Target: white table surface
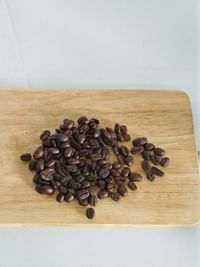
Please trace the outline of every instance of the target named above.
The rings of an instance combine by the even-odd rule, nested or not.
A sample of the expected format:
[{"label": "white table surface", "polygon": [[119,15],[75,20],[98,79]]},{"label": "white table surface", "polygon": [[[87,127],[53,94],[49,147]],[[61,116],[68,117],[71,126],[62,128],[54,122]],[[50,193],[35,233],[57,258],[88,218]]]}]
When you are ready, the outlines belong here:
[{"label": "white table surface", "polygon": [[[0,0],[0,88],[76,88],[169,89],[182,90],[188,93],[191,99],[198,147],[200,149],[200,55],[199,51],[200,39],[200,2],[196,0],[170,0],[166,1],[158,0],[108,0],[96,1],[42,0],[38,1]],[[91,229],[56,228],[36,229],[0,229],[0,267],[15,266],[19,267],[40,266],[103,266],[116,267],[121,266],[196,267],[200,266],[200,224],[192,228],[167,228]]]}]

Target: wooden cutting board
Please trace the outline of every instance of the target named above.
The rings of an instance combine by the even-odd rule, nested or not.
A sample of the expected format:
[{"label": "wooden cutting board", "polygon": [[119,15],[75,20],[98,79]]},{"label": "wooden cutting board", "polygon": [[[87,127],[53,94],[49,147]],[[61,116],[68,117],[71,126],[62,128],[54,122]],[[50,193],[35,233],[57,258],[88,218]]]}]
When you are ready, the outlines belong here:
[{"label": "wooden cutting board", "polygon": [[[0,181],[0,226],[151,226],[155,225],[172,226],[186,226],[196,224],[200,219],[200,183],[195,146],[191,108],[189,100],[185,93],[173,91],[141,91],[81,90],[37,91],[8,90],[0,92],[0,160],[1,164]],[[165,171],[164,177],[159,177],[152,183],[147,180],[140,166],[141,156],[135,156],[135,163],[132,169],[143,174],[143,181],[137,184],[138,190],[134,192],[129,192],[128,196],[117,203],[108,198],[100,201],[96,208],[96,218],[90,222],[85,216],[85,207],[79,206],[76,202],[70,203],[59,203],[55,201],[55,195],[50,197],[45,195],[41,195],[35,192],[32,180],[33,174],[27,169],[27,165],[19,160],[20,154],[33,151],[40,143],[39,136],[44,128],[52,131],[62,123],[63,118],[71,118],[75,120],[82,115],[98,118],[103,123],[100,125],[111,127],[117,122],[121,124],[126,124],[133,139],[139,136],[147,136],[149,141],[166,150],[171,160],[170,165]]]}]

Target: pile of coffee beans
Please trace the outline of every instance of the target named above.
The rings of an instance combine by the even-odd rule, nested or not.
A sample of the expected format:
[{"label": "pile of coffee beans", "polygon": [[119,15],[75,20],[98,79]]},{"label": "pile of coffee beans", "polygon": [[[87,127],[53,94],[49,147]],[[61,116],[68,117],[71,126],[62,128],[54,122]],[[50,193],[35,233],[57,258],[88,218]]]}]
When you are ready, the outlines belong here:
[{"label": "pile of coffee beans", "polygon": [[[51,134],[49,130],[43,131],[40,136],[42,145],[35,150],[33,154],[27,153],[21,155],[20,159],[29,163],[29,170],[36,171],[32,181],[35,183],[35,188],[38,193],[50,195],[56,193],[56,200],[59,202],[70,202],[76,199],[81,206],[90,206],[86,211],[86,216],[90,219],[94,218],[95,214],[94,206],[96,206],[98,199],[103,199],[109,197],[114,201],[119,201],[121,197],[125,197],[128,193],[128,189],[135,191],[137,188],[135,182],[139,182],[143,179],[140,174],[132,171],[130,167],[134,164],[133,155],[142,154],[143,159],[142,163],[142,167],[146,174],[147,178],[151,181],[155,180],[155,176],[164,176],[163,171],[152,165],[160,165],[165,168],[169,163],[169,158],[164,157],[165,151],[148,142],[147,137],[137,138],[132,142],[133,146],[130,151],[125,145],[121,145],[120,143],[129,141],[131,138],[125,125],[115,124],[114,129],[110,128],[100,128],[98,119],[93,118],[89,119],[83,115],[77,121],[77,125],[72,119],[65,119],[58,129],[55,129],[55,133]],[[112,150],[116,156],[116,161],[111,163],[109,159]]]}]

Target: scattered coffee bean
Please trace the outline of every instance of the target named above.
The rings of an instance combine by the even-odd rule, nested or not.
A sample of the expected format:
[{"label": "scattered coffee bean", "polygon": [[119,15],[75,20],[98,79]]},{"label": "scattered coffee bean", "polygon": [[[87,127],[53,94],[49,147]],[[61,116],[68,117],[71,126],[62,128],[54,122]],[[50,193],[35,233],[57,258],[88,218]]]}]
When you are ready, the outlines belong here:
[{"label": "scattered coffee bean", "polygon": [[151,167],[148,161],[147,160],[143,160],[142,162],[142,166],[143,170],[147,173],[151,170]]},{"label": "scattered coffee bean", "polygon": [[121,168],[121,164],[119,162],[115,162],[112,164],[112,168],[115,169],[120,169]]},{"label": "scattered coffee bean", "polygon": [[143,138],[137,138],[132,142],[133,146],[141,146],[145,145],[148,141],[146,137],[141,137]]},{"label": "scattered coffee bean", "polygon": [[129,177],[128,176],[131,171],[132,170],[128,167],[124,167],[121,172],[121,175],[125,177]]},{"label": "scattered coffee bean", "polygon": [[130,181],[127,183],[127,184],[129,188],[133,191],[137,190],[137,186],[135,185],[136,184]]},{"label": "scattered coffee bean", "polygon": [[151,158],[151,154],[147,151],[143,151],[142,153],[142,157],[146,160],[150,160]]},{"label": "scattered coffee bean", "polygon": [[42,157],[44,153],[43,149],[44,148],[40,147],[38,148],[37,148],[33,154],[33,158],[35,159],[39,159],[42,158]]},{"label": "scattered coffee bean", "polygon": [[144,149],[143,146],[135,146],[133,147],[132,147],[130,151],[132,155],[138,154],[142,152],[143,152]]},{"label": "scattered coffee bean", "polygon": [[92,208],[87,208],[86,213],[87,218],[89,219],[93,219],[95,216],[95,210]]},{"label": "scattered coffee bean", "polygon": [[35,186],[37,192],[41,194],[45,194],[50,195],[54,193],[54,188],[52,186],[48,185],[43,185],[37,184],[36,187]]},{"label": "scattered coffee bean", "polygon": [[151,170],[151,172],[157,176],[163,176],[164,174],[165,173],[156,167],[152,167]]},{"label": "scattered coffee bean", "polygon": [[97,202],[98,201],[96,196],[92,195],[90,195],[88,200],[90,205],[92,206],[96,206]]},{"label": "scattered coffee bean", "polygon": [[133,157],[129,155],[130,156],[124,157],[125,164],[130,167],[131,166],[133,165]]},{"label": "scattered coffee bean", "polygon": [[64,199],[66,202],[70,202],[74,199],[74,195],[71,193],[66,193]]},{"label": "scattered coffee bean", "polygon": [[40,138],[43,142],[44,141],[48,139],[50,135],[50,131],[48,130],[44,130],[40,136]]},{"label": "scattered coffee bean", "polygon": [[160,165],[163,167],[165,167],[169,165],[169,160],[170,162],[169,158],[165,157],[161,160]]},{"label": "scattered coffee bean", "polygon": [[138,182],[142,181],[142,176],[139,174],[134,172],[130,172],[128,176],[128,179],[132,182]]},{"label": "scattered coffee bean", "polygon": [[151,143],[148,143],[144,144],[144,149],[147,151],[152,151],[155,147],[155,145]]},{"label": "scattered coffee bean", "polygon": [[127,196],[128,192],[126,187],[123,185],[119,185],[117,189],[117,191],[120,195],[124,197]]},{"label": "scattered coffee bean", "polygon": [[29,170],[33,171],[34,170],[35,170],[37,163],[37,161],[33,159],[31,159],[29,163]]},{"label": "scattered coffee bean", "polygon": [[161,161],[161,158],[155,154],[153,155],[151,155],[151,162],[155,165],[159,165]]},{"label": "scattered coffee bean", "polygon": [[101,199],[107,198],[109,195],[109,191],[105,190],[100,190],[97,194],[98,198]]},{"label": "scattered coffee bean", "polygon": [[129,141],[131,138],[129,134],[126,133],[122,135],[125,142]]},{"label": "scattered coffee bean", "polygon": [[148,171],[147,176],[147,177],[149,181],[154,181],[155,179],[155,175],[151,172],[153,171]]},{"label": "scattered coffee bean", "polygon": [[121,196],[120,195],[120,194],[116,192],[112,192],[111,191],[110,196],[113,201],[119,201]]},{"label": "scattered coffee bean", "polygon": [[21,155],[20,158],[22,161],[26,161],[26,162],[31,160],[32,157],[30,153],[25,153]]},{"label": "scattered coffee bean", "polygon": [[127,156],[129,155],[129,151],[127,147],[125,146],[121,146],[121,154],[126,157]]},{"label": "scattered coffee bean", "polygon": [[65,198],[65,195],[63,193],[59,193],[56,198],[57,201],[59,202],[63,202]]},{"label": "scattered coffee bean", "polygon": [[154,151],[155,154],[159,156],[164,156],[165,154],[165,150],[161,148],[155,148]]}]

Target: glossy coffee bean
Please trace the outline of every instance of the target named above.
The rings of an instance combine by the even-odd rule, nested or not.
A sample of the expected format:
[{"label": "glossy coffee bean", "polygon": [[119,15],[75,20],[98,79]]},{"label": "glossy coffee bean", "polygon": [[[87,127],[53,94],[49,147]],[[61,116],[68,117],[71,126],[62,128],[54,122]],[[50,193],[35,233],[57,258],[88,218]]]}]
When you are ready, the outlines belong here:
[{"label": "glossy coffee bean", "polygon": [[155,165],[159,165],[161,161],[161,158],[155,154],[151,155],[151,162]]},{"label": "glossy coffee bean", "polygon": [[50,131],[49,130],[45,130],[41,133],[40,138],[43,142],[44,141],[48,139],[50,135]]},{"label": "glossy coffee bean", "polygon": [[129,134],[126,133],[122,135],[124,141],[126,142],[130,140],[131,138]]},{"label": "glossy coffee bean", "polygon": [[61,193],[59,193],[56,198],[57,201],[59,202],[63,202],[65,198],[65,194]]},{"label": "glossy coffee bean", "polygon": [[131,172],[130,172],[128,176],[128,179],[132,182],[138,182],[142,181],[142,177],[139,173]]},{"label": "glossy coffee bean", "polygon": [[152,182],[153,181],[155,180],[155,175],[151,172],[153,171],[149,171],[147,174],[147,179]]},{"label": "glossy coffee bean", "polygon": [[96,206],[97,202],[98,202],[97,197],[93,195],[90,195],[88,199],[89,203],[89,205],[94,206]]},{"label": "glossy coffee bean", "polygon": [[45,194],[50,195],[54,193],[54,188],[52,186],[48,185],[43,185],[37,184],[35,188],[37,192],[41,194]]},{"label": "glossy coffee bean", "polygon": [[33,158],[35,159],[39,159],[43,157],[44,153],[44,151],[42,147],[38,147],[40,148],[37,148],[33,154]]},{"label": "glossy coffee bean", "polygon": [[66,193],[64,199],[66,202],[70,202],[74,199],[74,195],[71,193]]},{"label": "glossy coffee bean", "polygon": [[117,192],[123,197],[127,196],[128,192],[126,187],[123,185],[119,185],[117,189]]},{"label": "glossy coffee bean", "polygon": [[165,150],[161,148],[158,148],[158,147],[154,149],[154,153],[159,156],[164,156],[165,154]]},{"label": "glossy coffee bean", "polygon": [[37,163],[37,161],[33,159],[31,159],[29,163],[29,170],[33,171],[34,170],[35,170]]},{"label": "glossy coffee bean", "polygon": [[160,165],[163,167],[165,167],[169,165],[170,159],[167,157],[165,157],[161,160]]},{"label": "glossy coffee bean", "polygon": [[127,156],[129,155],[129,151],[127,147],[125,146],[121,146],[121,150],[120,148],[121,152],[121,154],[126,157]]},{"label": "glossy coffee bean", "polygon": [[133,147],[132,147],[130,151],[132,155],[138,154],[142,152],[143,152],[144,149],[143,146],[135,146]]},{"label": "glossy coffee bean", "polygon": [[115,162],[112,164],[112,168],[115,169],[120,169],[121,168],[121,164],[119,162]]},{"label": "glossy coffee bean", "polygon": [[121,175],[125,177],[129,177],[128,176],[131,171],[132,170],[128,167],[124,167],[121,172]]},{"label": "glossy coffee bean", "polygon": [[134,139],[132,143],[133,145],[134,146],[141,146],[145,145],[148,141],[146,137],[141,137],[143,138],[136,138],[135,141]]},{"label": "glossy coffee bean", "polygon": [[133,165],[133,157],[129,155],[130,156],[124,157],[125,164],[130,167],[131,166]]},{"label": "glossy coffee bean", "polygon": [[164,172],[159,169],[155,167],[152,167],[151,170],[151,172],[157,176],[163,176],[164,174]]},{"label": "glossy coffee bean", "polygon": [[107,190],[100,190],[97,194],[98,198],[101,199],[107,198],[109,195],[109,191]]},{"label": "glossy coffee bean", "polygon": [[20,158],[22,161],[26,161],[26,162],[31,160],[32,157],[30,153],[25,153],[21,155]]}]

